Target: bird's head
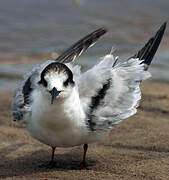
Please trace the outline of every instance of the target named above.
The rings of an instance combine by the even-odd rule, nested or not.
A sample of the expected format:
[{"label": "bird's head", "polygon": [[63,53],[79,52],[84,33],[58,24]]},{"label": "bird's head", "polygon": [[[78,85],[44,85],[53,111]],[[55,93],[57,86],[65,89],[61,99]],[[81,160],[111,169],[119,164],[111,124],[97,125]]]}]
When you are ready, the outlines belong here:
[{"label": "bird's head", "polygon": [[41,75],[41,80],[39,81],[39,85],[43,87],[51,97],[51,104],[53,104],[56,98],[65,98],[69,96],[71,94],[75,84],[73,80],[73,75],[70,69],[64,64],[56,62],[52,62],[54,63],[51,63],[47,66],[45,68],[42,72]]}]

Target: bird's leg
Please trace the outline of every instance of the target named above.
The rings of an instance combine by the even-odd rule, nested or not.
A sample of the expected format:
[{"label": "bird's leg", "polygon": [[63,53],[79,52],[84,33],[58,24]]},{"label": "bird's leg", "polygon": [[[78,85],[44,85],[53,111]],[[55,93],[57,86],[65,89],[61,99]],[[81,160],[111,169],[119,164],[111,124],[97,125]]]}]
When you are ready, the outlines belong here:
[{"label": "bird's leg", "polygon": [[55,147],[52,147],[52,149],[51,160],[49,164],[49,165],[53,167],[54,165],[54,159]]},{"label": "bird's leg", "polygon": [[84,150],[83,159],[81,163],[80,162],[80,166],[81,168],[86,167],[86,155],[88,147],[88,144],[84,144],[83,148]]}]

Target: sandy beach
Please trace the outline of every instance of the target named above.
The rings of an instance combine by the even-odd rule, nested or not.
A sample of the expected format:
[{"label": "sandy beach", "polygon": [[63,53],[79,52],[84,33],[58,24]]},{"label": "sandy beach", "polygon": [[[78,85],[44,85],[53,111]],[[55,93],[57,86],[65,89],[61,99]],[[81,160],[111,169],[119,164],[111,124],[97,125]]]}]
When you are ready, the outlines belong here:
[{"label": "sandy beach", "polygon": [[51,149],[47,146],[40,143],[30,137],[25,128],[20,126],[13,122],[10,113],[10,109],[12,97],[12,93],[0,94],[0,175],[0,179],[29,179],[33,180],[48,179],[67,179],[72,180],[77,179],[81,180],[86,179],[124,179],[128,180],[145,179],[156,179],[156,180],[169,178],[169,92],[169,84],[162,82],[152,81],[154,82],[147,81],[142,84],[143,97],[137,114],[121,123],[112,130],[110,135],[104,142],[97,144],[89,145],[87,157],[88,167],[85,169],[79,170],[78,165],[81,160],[83,151],[82,147],[64,148],[57,148],[55,154],[56,164],[54,168],[50,168],[48,165]]},{"label": "sandy beach", "polygon": [[[25,1],[11,0],[0,1],[0,93],[0,179],[7,180],[121,180],[165,180],[169,179],[169,50],[169,13],[168,15],[169,0],[162,0],[158,1],[150,0],[137,0],[133,1],[129,0],[124,0],[115,1],[109,0],[105,1],[99,0],[88,1],[84,0],[58,1],[34,0]],[[68,148],[56,148],[55,155],[56,164],[52,169],[49,165],[51,153],[51,148],[30,137],[24,125],[19,125],[12,120],[11,111],[11,105],[13,92],[16,88],[27,71],[29,72],[35,65],[45,62],[48,59],[55,59],[65,50],[80,39],[99,28],[106,27],[108,31],[99,41],[83,55],[77,64],[82,65],[82,71],[87,70],[99,61],[101,57],[111,52],[115,48],[114,56],[119,56],[119,62],[125,61],[141,49],[148,40],[155,35],[157,31],[164,22],[168,22],[167,27],[160,45],[149,70],[152,75],[152,79],[141,84],[143,95],[137,114],[127,119],[112,129],[109,137],[103,142],[89,145],[87,156],[88,167],[80,170],[79,166],[83,155],[83,146]],[[155,49],[150,48],[151,52]]]}]

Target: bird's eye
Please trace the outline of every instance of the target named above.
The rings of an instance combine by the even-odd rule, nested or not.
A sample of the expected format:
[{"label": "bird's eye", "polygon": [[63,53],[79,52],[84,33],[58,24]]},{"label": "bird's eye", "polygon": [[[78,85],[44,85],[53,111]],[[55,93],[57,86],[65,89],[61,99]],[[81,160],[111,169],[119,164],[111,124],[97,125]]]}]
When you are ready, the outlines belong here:
[{"label": "bird's eye", "polygon": [[69,85],[73,86],[75,84],[73,80],[74,79],[68,78],[64,83],[63,81],[63,85],[66,87]]},{"label": "bird's eye", "polygon": [[69,79],[67,79],[63,84],[65,87],[68,86],[69,82]]}]

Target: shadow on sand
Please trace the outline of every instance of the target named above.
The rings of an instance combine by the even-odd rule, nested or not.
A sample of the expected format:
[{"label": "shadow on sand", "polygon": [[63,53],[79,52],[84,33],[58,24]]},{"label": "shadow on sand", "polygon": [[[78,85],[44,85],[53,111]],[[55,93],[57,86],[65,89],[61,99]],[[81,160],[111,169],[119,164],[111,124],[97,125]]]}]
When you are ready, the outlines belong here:
[{"label": "shadow on sand", "polygon": [[[55,171],[76,170],[80,170],[79,164],[80,164],[82,156],[82,152],[79,151],[78,148],[75,148],[69,152],[63,154],[59,154],[55,153],[55,163],[54,167],[51,168],[49,165],[50,155],[50,151],[44,150],[33,151],[32,153],[24,153],[19,155],[21,156],[14,159],[15,158],[9,158],[8,155],[10,153],[25,145],[24,143],[20,143],[22,144],[11,145],[7,147],[0,149],[0,156],[1,154],[0,163],[0,178],[5,178],[7,177],[27,175],[39,172],[50,172]],[[95,161],[88,158],[86,163],[90,164],[90,167],[94,165],[95,165]],[[88,166],[85,170],[90,168]]]}]

